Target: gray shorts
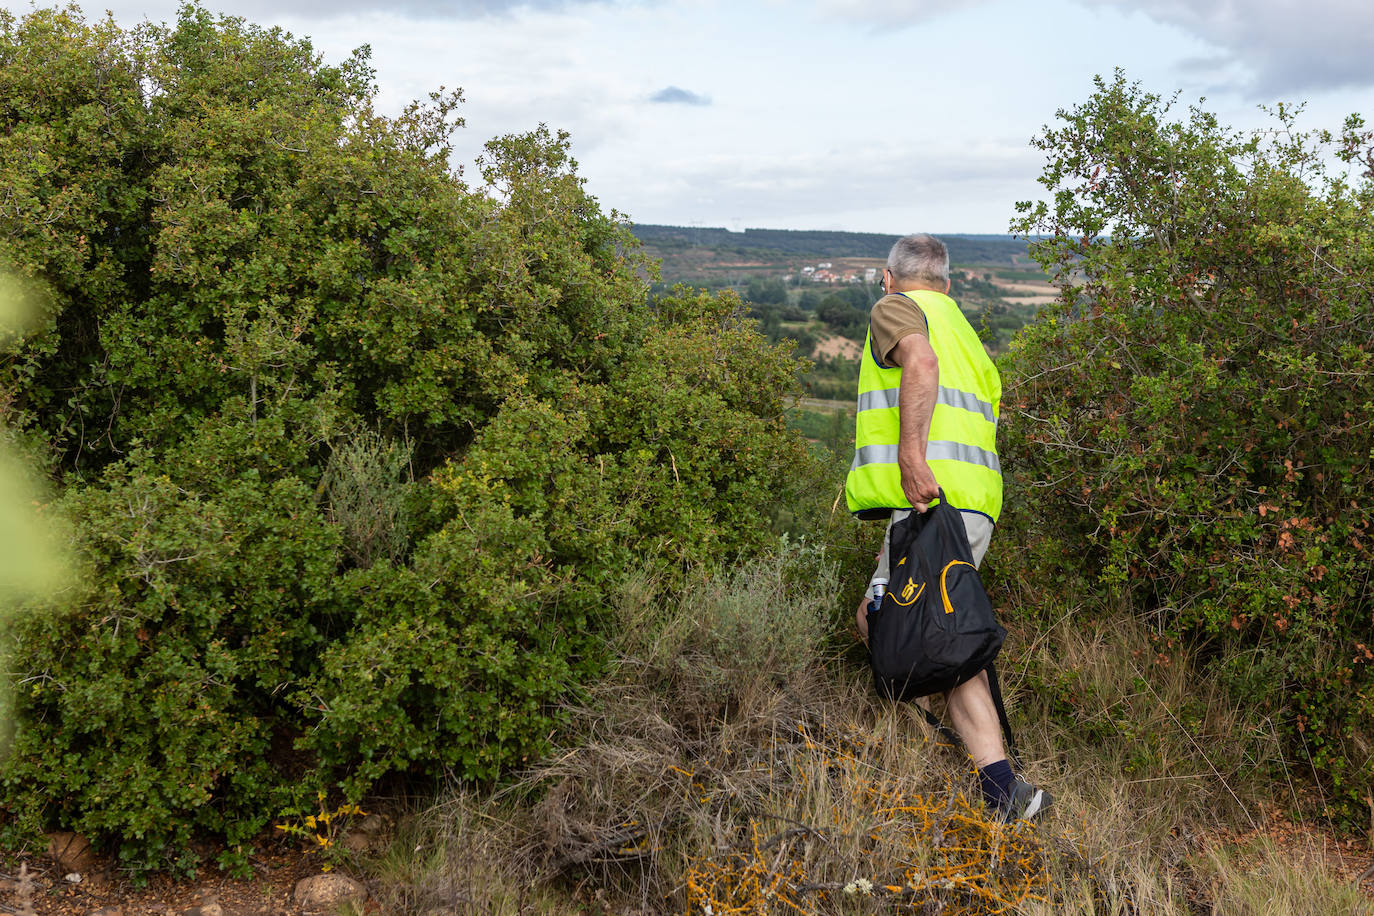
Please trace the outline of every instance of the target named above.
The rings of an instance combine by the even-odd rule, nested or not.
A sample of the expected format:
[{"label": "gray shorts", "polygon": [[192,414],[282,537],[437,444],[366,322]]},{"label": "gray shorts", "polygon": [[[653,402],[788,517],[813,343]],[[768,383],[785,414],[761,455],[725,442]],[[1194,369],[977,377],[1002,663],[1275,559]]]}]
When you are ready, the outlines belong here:
[{"label": "gray shorts", "polygon": [[[989,546],[994,527],[993,521],[981,513],[960,511],[963,520],[975,567],[980,566]],[[894,511],[884,536],[882,549],[878,559],[878,563],[865,594],[867,598],[872,598],[872,587],[873,581],[880,578],[890,580],[889,554],[890,548],[890,535],[893,524],[909,515],[911,510],[898,509]]]}]

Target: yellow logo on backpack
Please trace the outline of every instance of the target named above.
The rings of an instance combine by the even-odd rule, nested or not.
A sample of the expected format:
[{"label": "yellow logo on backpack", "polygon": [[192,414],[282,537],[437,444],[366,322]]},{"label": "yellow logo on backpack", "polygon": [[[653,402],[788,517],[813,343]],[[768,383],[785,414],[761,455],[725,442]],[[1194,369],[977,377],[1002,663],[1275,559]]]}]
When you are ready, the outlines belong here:
[{"label": "yellow logo on backpack", "polygon": [[906,583],[898,594],[891,595],[894,602],[901,606],[909,606],[919,599],[925,588],[925,583],[920,583],[919,587],[910,577]]}]

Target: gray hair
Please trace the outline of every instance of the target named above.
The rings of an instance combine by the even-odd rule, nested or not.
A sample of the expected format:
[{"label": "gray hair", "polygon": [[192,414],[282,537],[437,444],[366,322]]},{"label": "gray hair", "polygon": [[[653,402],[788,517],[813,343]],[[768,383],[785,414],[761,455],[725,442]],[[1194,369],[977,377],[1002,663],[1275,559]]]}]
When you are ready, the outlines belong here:
[{"label": "gray hair", "polygon": [[949,261],[947,247],[942,241],[928,234],[922,233],[903,237],[894,244],[887,259],[887,268],[892,272],[895,284],[899,290],[917,286],[924,288],[943,290],[949,279]]}]

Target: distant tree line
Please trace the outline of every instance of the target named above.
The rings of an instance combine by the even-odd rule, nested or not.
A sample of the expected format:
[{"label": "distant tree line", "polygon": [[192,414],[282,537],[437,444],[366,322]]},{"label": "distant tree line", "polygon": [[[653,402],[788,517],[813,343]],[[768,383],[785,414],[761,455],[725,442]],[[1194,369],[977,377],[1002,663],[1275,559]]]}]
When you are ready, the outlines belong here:
[{"label": "distant tree line", "polygon": [[[652,248],[699,247],[736,250],[741,252],[763,250],[801,257],[828,258],[848,257],[885,258],[898,236],[887,234],[808,230],[747,229],[742,232],[732,232],[723,228],[670,226],[649,224],[632,225],[632,233],[644,244]],[[1008,235],[940,235],[949,247],[951,261],[960,264],[1015,264],[1018,257],[1024,261],[1028,255],[1028,241]]]}]

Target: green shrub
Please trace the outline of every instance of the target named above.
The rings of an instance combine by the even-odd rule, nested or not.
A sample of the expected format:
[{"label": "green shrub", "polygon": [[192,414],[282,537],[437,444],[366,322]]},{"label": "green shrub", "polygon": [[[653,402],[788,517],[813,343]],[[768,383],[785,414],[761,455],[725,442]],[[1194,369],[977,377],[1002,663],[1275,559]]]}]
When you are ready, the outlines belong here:
[{"label": "green shrub", "polygon": [[310,671],[328,626],[339,550],[339,533],[315,514],[311,489],[288,477],[269,482],[250,472],[201,492],[191,492],[158,470],[150,453],[140,453],[108,470],[103,486],[69,489],[60,506],[78,526],[78,544],[88,564],[76,610],[25,614],[15,628],[20,676],[15,701],[19,730],[2,775],[8,804],[35,828],[57,824],[117,840],[126,864],[136,868],[170,864],[184,853],[195,830],[221,834],[232,846],[250,839],[289,797],[291,781],[303,774],[288,762],[291,738],[304,722],[284,708],[282,692]]},{"label": "green shrub", "polygon": [[679,291],[648,302],[652,274],[622,219],[586,195],[565,135],[542,128],[489,142],[473,188],[447,165],[458,95],[437,95],[391,119],[375,114],[366,55],[328,67],[305,42],[186,6],[173,27],[86,24],[75,10],[0,15],[0,174],[15,204],[0,215],[1,258],[44,296],[40,324],[0,361],[3,422],[53,452],[60,507],[74,519],[85,568],[74,609],[30,615],[15,634],[18,737],[0,772],[11,835],[62,826],[119,849],[129,868],[193,864],[192,838],[222,836],[235,863],[268,819],[326,790],[354,801],[382,778],[490,780],[541,751],[560,723],[559,703],[604,669],[607,598],[625,578],[649,572],[669,592],[690,568],[750,554],[771,542],[773,517],[823,472],[781,417],[799,362],[761,338],[736,297]]},{"label": "green shrub", "polygon": [[377,433],[363,432],[336,445],[329,456],[321,484],[328,507],[328,518],[343,530],[345,547],[352,561],[366,569],[381,559],[397,562],[402,559],[409,545],[411,507],[409,497],[413,488],[408,480],[413,450],[406,445],[388,441]]},{"label": "green shrub", "polygon": [[752,560],[698,578],[676,603],[658,606],[632,588],[623,589],[617,609],[616,650],[625,664],[643,669],[642,678],[677,694],[672,701],[701,710],[724,708],[736,694],[748,692],[758,681],[784,683],[797,673],[823,665],[828,633],[832,631],[838,568],[824,547],[804,541],[793,541],[784,535],[769,551]]},{"label": "green shrub", "polygon": [[1299,133],[1281,106],[1275,131],[1235,135],[1200,108],[1175,121],[1168,105],[1118,76],[1035,141],[1050,157],[1042,182],[1053,196],[1051,203],[1025,204],[1018,231],[1043,235],[1034,256],[1059,279],[1061,302],[1019,336],[1005,362],[1004,457],[1011,480],[1008,520],[1035,549],[1037,570],[1084,576],[1119,606],[1150,615],[1156,634],[1204,640],[1203,676],[1222,679],[1243,702],[1278,718],[1328,790],[1333,811],[1356,816],[1374,775],[1374,668],[1367,648],[1374,639],[1369,588],[1371,499],[1374,495],[1368,415],[1374,403],[1374,317],[1367,291],[1374,269],[1371,174],[1351,180],[1322,170],[1332,151],[1352,157],[1371,143],[1354,118],[1341,138]]}]

